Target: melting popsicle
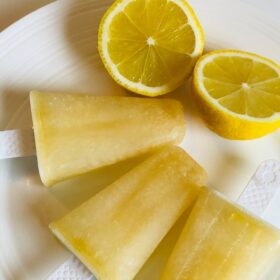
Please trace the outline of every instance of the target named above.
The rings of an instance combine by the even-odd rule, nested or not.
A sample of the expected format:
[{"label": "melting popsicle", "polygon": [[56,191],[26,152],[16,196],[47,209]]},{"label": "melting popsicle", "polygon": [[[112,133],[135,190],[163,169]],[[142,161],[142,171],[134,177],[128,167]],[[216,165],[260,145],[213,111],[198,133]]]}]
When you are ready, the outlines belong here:
[{"label": "melting popsicle", "polygon": [[280,232],[227,201],[218,194],[204,188],[194,207],[182,233],[174,249],[163,273],[162,280],[183,280],[187,279],[196,280],[256,280],[265,279],[273,280],[273,270],[274,266],[280,259]]},{"label": "melting popsicle", "polygon": [[168,99],[156,99],[125,97],[102,97],[78,95],[31,92],[30,99],[33,123],[40,175],[43,182],[47,187],[65,179],[97,169],[140,154],[166,144],[177,144],[182,141],[185,133],[185,118],[181,104],[177,101]]},{"label": "melting popsicle", "polygon": [[198,194],[199,186],[204,185],[207,179],[205,171],[188,155],[181,149],[177,147],[168,147],[152,156],[105,189],[58,221],[51,224],[50,227],[53,232],[94,274],[100,280],[132,280],[136,274],[183,212],[192,205]]}]

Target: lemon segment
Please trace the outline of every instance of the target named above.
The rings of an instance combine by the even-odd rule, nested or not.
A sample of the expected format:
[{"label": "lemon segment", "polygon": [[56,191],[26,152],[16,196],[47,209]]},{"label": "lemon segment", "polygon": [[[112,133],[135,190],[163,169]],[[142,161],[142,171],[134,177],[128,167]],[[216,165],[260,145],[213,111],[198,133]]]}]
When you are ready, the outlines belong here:
[{"label": "lemon segment", "polygon": [[147,1],[141,0],[130,1],[126,0],[118,0],[110,7],[104,16],[100,24],[98,45],[100,54],[105,67],[116,82],[133,92],[149,96],[157,96],[171,91],[180,85],[186,77],[190,76],[197,58],[202,54],[204,42],[203,33],[200,24],[190,6],[183,0],[151,0]]},{"label": "lemon segment", "polygon": [[209,53],[200,58],[194,70],[194,91],[198,106],[206,123],[213,131],[226,138],[233,139],[251,139],[263,136],[277,129],[280,125],[280,66],[268,59],[254,54],[240,51],[222,50]]}]

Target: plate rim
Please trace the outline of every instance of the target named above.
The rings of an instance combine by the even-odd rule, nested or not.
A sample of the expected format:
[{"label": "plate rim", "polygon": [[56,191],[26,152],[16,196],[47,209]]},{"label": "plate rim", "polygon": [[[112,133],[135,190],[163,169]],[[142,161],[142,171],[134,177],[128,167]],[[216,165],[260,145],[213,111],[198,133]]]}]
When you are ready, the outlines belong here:
[{"label": "plate rim", "polygon": [[[0,44],[5,42],[10,37],[12,37],[19,32],[19,29],[26,27],[30,21],[34,16],[38,17],[41,15],[49,14],[51,9],[55,9],[56,5],[61,5],[59,1],[55,1],[44,6],[29,13],[6,28],[0,32]],[[280,35],[280,22],[268,17],[266,13],[251,5],[240,0],[233,1],[233,5],[242,5],[249,6],[252,11],[252,15],[258,16],[262,17],[265,24],[269,23],[269,27],[273,30],[277,30]],[[7,126],[14,121],[18,112],[15,112],[6,125]],[[6,176],[3,168],[0,172],[0,183],[5,176]],[[0,268],[0,274],[2,271],[0,266]],[[65,3],[66,1],[61,0]],[[1,53],[0,58],[1,60]],[[0,94],[1,97],[1,91]]]}]

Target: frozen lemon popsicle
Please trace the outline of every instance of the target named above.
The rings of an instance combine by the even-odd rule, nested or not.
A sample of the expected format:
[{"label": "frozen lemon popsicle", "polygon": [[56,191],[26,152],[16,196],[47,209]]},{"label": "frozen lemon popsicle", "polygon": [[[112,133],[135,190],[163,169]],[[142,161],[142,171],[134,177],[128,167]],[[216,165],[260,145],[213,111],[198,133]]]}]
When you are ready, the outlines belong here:
[{"label": "frozen lemon popsicle", "polygon": [[181,104],[175,100],[126,97],[101,97],[77,95],[31,92],[30,99],[33,123],[40,175],[44,184],[48,186],[65,179],[108,165],[112,164],[130,157],[135,156],[161,145],[178,143],[182,140],[185,133],[185,119]]},{"label": "frozen lemon popsicle", "polygon": [[207,175],[203,169],[182,150],[177,147],[170,147],[163,150],[142,163],[121,178],[57,222],[52,223],[50,227],[53,232],[94,274],[100,280],[132,280],[136,274],[178,218],[194,201],[198,193],[198,185],[205,184]]},{"label": "frozen lemon popsicle", "polygon": [[270,273],[273,266],[280,257],[280,234],[277,230],[245,212],[228,202],[218,195],[204,188],[190,216],[170,258],[163,274],[162,280],[252,280],[273,280]]}]

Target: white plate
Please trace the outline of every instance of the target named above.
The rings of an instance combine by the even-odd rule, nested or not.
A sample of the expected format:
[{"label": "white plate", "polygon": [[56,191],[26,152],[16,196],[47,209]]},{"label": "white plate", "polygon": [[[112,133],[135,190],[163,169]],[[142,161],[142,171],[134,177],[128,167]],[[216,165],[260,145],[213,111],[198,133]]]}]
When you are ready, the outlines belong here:
[{"label": "white plate", "polygon": [[[105,71],[98,57],[96,46],[98,22],[105,9],[112,0],[74,1],[66,0],[53,3],[29,15],[0,34],[0,129],[15,128],[31,126],[31,122],[28,101],[28,92],[33,89],[41,90],[101,94],[126,94],[124,90],[115,84]],[[37,170],[36,157],[0,161],[0,279],[10,280],[19,279],[23,280],[44,279],[69,255],[51,235],[48,229],[48,223],[83,201],[99,189],[112,181],[135,163],[124,164],[67,182],[51,190],[42,187]],[[235,199],[249,180],[257,166],[264,160],[272,158],[280,159],[280,136],[279,132],[258,140],[245,142],[224,140],[211,132],[206,128],[197,114],[187,90],[189,86],[185,85],[172,96],[181,99],[187,111],[188,131],[187,136],[182,146],[207,169],[210,176],[210,184]],[[206,35],[206,49],[221,48],[237,48],[262,54],[276,60],[280,58],[280,26],[258,12],[236,0],[190,0],[203,24]]]}]

